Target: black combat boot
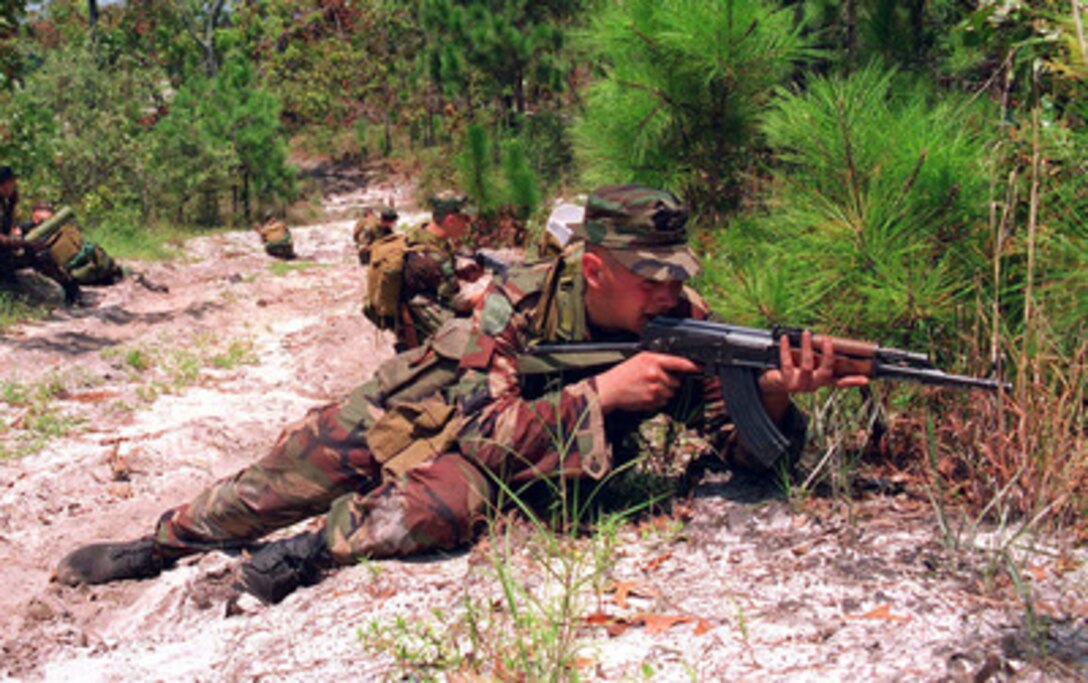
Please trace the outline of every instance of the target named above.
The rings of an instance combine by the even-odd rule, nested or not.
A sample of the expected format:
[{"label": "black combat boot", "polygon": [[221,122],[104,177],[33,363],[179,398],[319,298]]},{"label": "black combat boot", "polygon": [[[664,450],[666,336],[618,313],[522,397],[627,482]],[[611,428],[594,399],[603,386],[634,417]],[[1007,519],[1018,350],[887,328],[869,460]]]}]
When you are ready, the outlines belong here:
[{"label": "black combat boot", "polygon": [[67,585],[98,584],[127,579],[144,579],[158,576],[164,568],[172,565],[175,558],[167,559],[160,545],[146,538],[130,542],[91,544],[73,551],[60,562],[55,573],[55,580]]},{"label": "black combat boot", "polygon": [[83,297],[81,289],[74,280],[63,285],[65,298],[64,299],[66,307],[80,307],[83,303]]},{"label": "black combat boot", "polygon": [[248,563],[243,565],[237,588],[251,594],[266,604],[277,604],[299,587],[316,584],[320,580],[322,570],[332,566],[332,560],[322,534],[307,532],[295,536],[270,543],[254,554]]}]

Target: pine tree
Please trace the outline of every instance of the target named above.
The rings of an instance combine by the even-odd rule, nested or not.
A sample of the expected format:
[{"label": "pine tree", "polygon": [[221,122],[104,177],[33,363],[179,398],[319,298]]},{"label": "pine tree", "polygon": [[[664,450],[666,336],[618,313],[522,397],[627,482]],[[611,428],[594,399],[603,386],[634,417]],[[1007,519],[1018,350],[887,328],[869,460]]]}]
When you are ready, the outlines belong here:
[{"label": "pine tree", "polygon": [[627,0],[607,4],[585,35],[586,48],[597,52],[605,74],[589,90],[586,113],[577,130],[580,151],[592,183],[636,181],[677,191],[699,209],[716,213],[738,207],[742,196],[742,176],[759,147],[757,124],[774,86],[786,82],[799,60],[811,56],[792,13],[760,0]]}]

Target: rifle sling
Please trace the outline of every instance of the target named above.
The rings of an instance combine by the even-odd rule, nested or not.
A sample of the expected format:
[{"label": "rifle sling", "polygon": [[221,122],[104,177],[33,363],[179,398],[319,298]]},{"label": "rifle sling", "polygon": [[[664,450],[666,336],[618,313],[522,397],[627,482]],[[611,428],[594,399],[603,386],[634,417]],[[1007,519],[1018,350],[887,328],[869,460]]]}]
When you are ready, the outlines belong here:
[{"label": "rifle sling", "polygon": [[567,371],[579,371],[598,366],[603,367],[617,364],[627,359],[630,355],[619,351],[582,351],[573,353],[520,354],[517,359],[517,370],[520,375],[558,374]]}]

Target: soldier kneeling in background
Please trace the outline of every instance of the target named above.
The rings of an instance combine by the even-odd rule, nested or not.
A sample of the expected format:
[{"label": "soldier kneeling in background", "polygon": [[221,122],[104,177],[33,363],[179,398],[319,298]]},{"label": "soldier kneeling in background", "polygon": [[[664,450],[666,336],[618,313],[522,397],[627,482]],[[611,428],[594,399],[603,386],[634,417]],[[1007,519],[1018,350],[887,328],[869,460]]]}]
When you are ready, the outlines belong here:
[{"label": "soldier kneeling in background", "polygon": [[120,265],[95,242],[84,239],[82,232],[74,220],[74,214],[70,207],[62,207],[59,212],[55,212],[52,203],[40,201],[33,206],[31,219],[20,225],[28,241],[45,246],[52,261],[80,285],[111,285],[124,278],[124,272]]},{"label": "soldier kneeling in background", "polygon": [[364,210],[364,214],[356,223],[353,229],[353,237],[357,250],[360,265],[368,265],[370,261],[371,246],[378,240],[392,234],[395,229],[399,215],[395,208],[391,204],[374,208],[369,206]]}]

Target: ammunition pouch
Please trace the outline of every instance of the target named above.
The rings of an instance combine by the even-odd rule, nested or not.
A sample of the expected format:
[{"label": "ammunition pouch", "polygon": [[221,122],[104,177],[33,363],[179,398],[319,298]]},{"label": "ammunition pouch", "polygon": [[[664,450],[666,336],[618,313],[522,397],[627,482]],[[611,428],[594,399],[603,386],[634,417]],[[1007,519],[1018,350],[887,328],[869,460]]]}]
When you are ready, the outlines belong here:
[{"label": "ammunition pouch", "polygon": [[376,374],[384,413],[366,433],[367,444],[375,458],[380,462],[387,477],[399,477],[413,467],[450,450],[456,441],[461,425],[455,406],[447,402],[443,390],[456,382],[459,375],[459,361],[470,338],[470,320],[454,319],[445,325],[424,345],[401,354],[381,365]]}]

